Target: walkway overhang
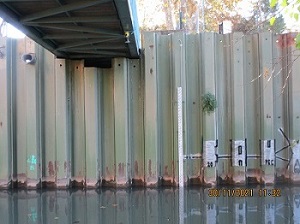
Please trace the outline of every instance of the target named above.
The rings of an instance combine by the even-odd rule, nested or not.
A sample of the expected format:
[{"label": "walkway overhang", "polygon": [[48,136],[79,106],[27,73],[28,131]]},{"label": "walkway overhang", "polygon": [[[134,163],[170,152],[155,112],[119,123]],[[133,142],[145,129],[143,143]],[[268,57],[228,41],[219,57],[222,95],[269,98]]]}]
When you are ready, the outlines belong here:
[{"label": "walkway overhang", "polygon": [[134,0],[0,0],[0,17],[13,25],[35,41],[53,53],[59,58],[78,59],[105,60],[118,57],[139,58],[140,40],[139,29],[137,19],[137,14],[136,5]]}]

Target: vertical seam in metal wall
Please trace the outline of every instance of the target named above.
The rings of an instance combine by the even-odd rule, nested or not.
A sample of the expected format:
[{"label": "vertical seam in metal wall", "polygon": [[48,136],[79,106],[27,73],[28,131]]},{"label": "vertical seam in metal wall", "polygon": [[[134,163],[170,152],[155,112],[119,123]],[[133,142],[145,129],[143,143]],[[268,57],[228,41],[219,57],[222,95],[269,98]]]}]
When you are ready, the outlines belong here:
[{"label": "vertical seam in metal wall", "polygon": [[38,98],[37,102],[38,102],[37,108],[38,112],[37,113],[39,116],[37,120],[37,128],[39,152],[39,157],[38,155],[39,162],[38,164],[39,166],[38,173],[39,171],[40,183],[42,187],[43,175],[43,158],[42,160],[43,154],[43,147],[44,149],[42,142],[43,139],[42,134],[42,127],[43,129],[42,122],[42,101],[43,97],[42,90],[42,76],[44,76],[44,73],[42,73],[42,67],[44,67],[44,55],[40,52],[43,52],[43,47],[42,49],[39,45],[35,45],[36,49],[36,56],[37,54],[39,59],[38,66],[36,69],[37,76],[39,77],[38,80],[38,89],[37,87],[38,94]]},{"label": "vertical seam in metal wall", "polygon": [[57,152],[57,132],[56,134],[57,128],[57,87],[56,83],[57,77],[57,72],[56,68],[57,66],[57,62],[55,58],[54,60],[53,66],[54,78],[54,112],[55,110],[54,117],[54,127],[55,133],[54,137],[55,145],[54,149],[55,151],[55,160],[54,164],[55,168],[55,182],[57,186],[58,177],[57,179],[57,174],[59,167],[60,164],[58,163]]},{"label": "vertical seam in metal wall", "polygon": [[[183,134],[184,130],[184,123],[186,123],[184,120],[183,97],[181,93],[181,101],[181,102],[178,101],[179,97],[177,96],[179,95],[177,91],[178,87],[181,87],[181,91],[184,92],[182,84],[183,66],[183,40],[181,39],[179,39],[180,53],[180,58],[179,67],[180,65],[179,74],[179,86],[175,86],[175,88],[177,95],[176,97],[177,101],[177,119],[178,119],[176,123],[177,123],[177,127],[175,127],[177,130],[177,148],[173,150],[179,155],[177,155],[178,161],[176,161],[177,162],[178,170],[178,179],[179,187],[181,184],[180,178],[181,179],[179,174],[181,173],[180,171],[179,173],[180,168],[179,166],[180,162],[179,161],[184,159],[182,158],[181,157],[179,151],[181,151],[179,144],[179,134],[182,129],[182,150],[184,152],[186,143],[185,134]],[[181,108],[182,112],[181,113],[182,117],[180,118],[179,117],[179,104],[183,105],[182,106]],[[183,120],[181,122],[182,126],[180,131],[179,128],[178,120],[181,119]],[[183,175],[184,177],[184,171],[182,171],[182,177]],[[175,152],[174,154],[174,158],[175,160]],[[184,178],[183,177],[183,182],[184,182]],[[175,161],[174,160],[174,162],[175,165]],[[176,170],[175,167],[174,170]],[[182,168],[184,167],[183,165]]]},{"label": "vertical seam in metal wall", "polygon": [[73,68],[73,64],[69,59],[68,63],[68,67],[67,71],[68,77],[68,93],[69,97],[68,104],[68,124],[69,128],[68,135],[68,144],[69,142],[68,150],[68,154],[67,173],[69,181],[69,182],[72,186],[72,182],[73,164],[72,165],[73,158],[73,152],[72,154],[73,148],[73,144],[74,146],[73,139],[73,132],[74,134],[73,127],[73,115],[72,111],[73,97],[73,88],[74,77],[73,79],[74,72]]},{"label": "vertical seam in metal wall", "polygon": [[83,111],[84,135],[84,146],[85,150],[84,155],[84,169],[82,173],[84,174],[83,180],[84,179],[83,187],[86,187],[87,181],[86,182],[87,176],[87,168],[86,149],[87,149],[86,144],[86,111],[85,92],[85,76],[86,78],[84,67],[80,67],[82,66],[82,62],[79,67],[82,73],[81,75],[83,76],[83,85],[82,83],[83,89]]},{"label": "vertical seam in metal wall", "polygon": [[[97,147],[96,151],[97,161],[96,167],[97,183],[98,186],[101,186],[101,170],[102,163],[101,159],[102,141],[102,123],[101,104],[101,95],[102,97],[101,90],[102,90],[101,83],[102,70],[101,70],[98,68],[96,68],[96,76],[97,88],[96,92],[97,96],[97,114],[98,118],[97,127],[98,132],[97,135]],[[101,164],[100,162],[101,160]]]},{"label": "vertical seam in metal wall", "polygon": [[[132,156],[131,158],[132,152],[131,154],[132,146],[132,136],[131,121],[130,117],[131,111],[131,90],[130,88],[131,78],[130,72],[131,64],[128,58],[125,59],[126,69],[125,75],[126,81],[126,106],[126,128],[125,139],[127,150],[127,156],[128,160],[126,162],[125,167],[127,167],[126,172],[127,178],[126,183],[128,180],[129,187],[131,184],[131,172]],[[122,74],[124,74],[123,71]]]},{"label": "vertical seam in metal wall", "polygon": [[[170,101],[171,115],[170,113],[171,119],[171,133],[172,142],[171,140],[172,156],[172,160],[173,162],[175,157],[174,152],[174,145],[175,147],[174,140],[174,112],[173,108],[174,108],[173,90],[171,90],[170,93]],[[173,45],[172,38],[173,34],[171,34],[168,39],[168,43],[170,47],[168,48],[169,50],[169,56],[168,54],[169,60],[169,66],[170,72],[169,77],[169,81],[171,84],[171,88],[173,88],[174,84],[173,74],[174,72],[173,66],[174,60],[172,56]],[[172,178],[173,184],[175,181],[175,177],[174,168],[172,168]]]},{"label": "vertical seam in metal wall", "polygon": [[[25,114],[25,127],[26,131],[25,144],[25,156],[26,154],[25,162],[25,166],[26,182],[27,184],[28,176],[28,169],[27,171],[28,163],[27,165],[26,160],[28,156],[28,149],[27,145],[28,133],[27,129],[28,125],[28,116],[27,112],[28,108],[28,84],[27,86],[28,80],[26,79],[27,80],[23,83],[22,84],[24,85],[25,93],[25,111],[24,116]],[[26,53],[27,51],[27,44],[26,39],[24,39],[25,51]],[[24,65],[24,71],[23,76],[27,75],[26,74],[26,70]]]},{"label": "vertical seam in metal wall", "polygon": [[155,102],[157,102],[156,109],[156,121],[155,121],[157,124],[155,132],[156,132],[157,143],[155,147],[158,147],[156,148],[157,152],[156,156],[157,158],[157,162],[156,169],[158,181],[158,185],[161,184],[160,182],[162,178],[161,165],[162,167],[161,160],[162,156],[161,137],[159,134],[160,134],[160,129],[161,123],[157,121],[159,121],[159,116],[160,106],[159,101],[160,103],[159,94],[160,93],[158,79],[159,81],[158,75],[159,77],[158,70],[158,46],[158,39],[156,31],[154,34],[155,52],[155,69],[156,69],[154,74],[156,75],[155,79],[156,85],[155,83],[156,89],[156,97]]},{"label": "vertical seam in metal wall", "polygon": [[[214,45],[213,53],[214,57],[213,58],[214,61],[213,62],[214,84],[214,94],[216,98],[217,96],[217,77],[217,71],[218,71],[216,67],[217,55],[217,47],[218,38],[219,34],[213,34],[213,41],[214,39],[213,47]],[[217,126],[218,124],[217,115],[218,107],[216,107],[216,110],[214,112],[214,125],[215,131],[214,136],[216,144],[217,147],[218,135],[218,130]],[[215,151],[217,155],[218,153],[218,148],[216,147]],[[218,170],[216,168],[216,175]]]},{"label": "vertical seam in metal wall", "polygon": [[8,150],[10,150],[10,173],[9,173],[10,189],[13,185],[14,173],[13,165],[14,166],[14,139],[14,133],[13,135],[14,129],[14,114],[13,109],[14,103],[13,99],[14,93],[14,88],[13,82],[14,84],[12,68],[15,66],[12,66],[12,40],[7,38],[6,43],[6,72],[7,74],[10,78],[9,86],[10,100],[9,110],[8,111],[10,115],[9,120],[9,135],[10,133],[9,140],[9,146],[10,146]]},{"label": "vertical seam in metal wall", "polygon": [[[143,153],[143,181],[144,187],[146,184],[146,165],[145,140],[145,90],[146,92],[145,85],[145,50],[142,51],[140,62],[141,62],[139,69],[140,71],[140,83],[139,94],[142,94],[142,112],[141,110],[142,118],[142,123],[143,121],[142,128],[143,133],[142,135],[143,141],[142,139]],[[139,177],[139,172],[138,175]]]},{"label": "vertical seam in metal wall", "polygon": [[113,149],[114,151],[114,162],[113,160],[114,164],[113,168],[114,170],[114,183],[117,184],[116,172],[117,174],[116,168],[117,164],[116,163],[116,143],[115,126],[115,102],[114,104],[115,100],[115,90],[114,92],[115,86],[115,60],[117,59],[113,59],[113,76],[112,74],[113,79],[112,84],[113,82],[113,88],[112,92],[113,96],[112,97],[114,102],[112,103],[113,111],[113,135],[114,135],[113,137],[114,141],[113,139],[114,145],[113,143],[114,147]]},{"label": "vertical seam in metal wall", "polygon": [[163,158],[163,154],[162,149],[163,151],[162,144],[162,132],[161,134],[162,128],[162,122],[158,122],[160,121],[161,109],[162,105],[161,104],[161,99],[160,95],[161,93],[159,81],[160,71],[158,66],[159,54],[159,50],[158,52],[160,41],[161,43],[161,36],[157,38],[157,33],[154,33],[155,38],[154,43],[155,41],[155,66],[156,70],[154,71],[156,76],[156,99],[155,99],[157,104],[156,107],[156,114],[157,130],[156,128],[157,143],[156,148],[157,146],[157,159],[158,163],[156,167],[157,171],[157,176],[159,180],[163,178],[162,171],[161,173],[162,167],[162,165],[159,159],[159,158]]}]

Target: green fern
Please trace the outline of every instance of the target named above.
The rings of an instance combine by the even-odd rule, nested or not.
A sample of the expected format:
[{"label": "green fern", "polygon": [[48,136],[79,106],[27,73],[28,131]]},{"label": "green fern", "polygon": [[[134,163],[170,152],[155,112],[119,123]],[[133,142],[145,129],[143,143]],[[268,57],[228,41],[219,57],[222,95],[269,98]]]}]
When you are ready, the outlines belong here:
[{"label": "green fern", "polygon": [[217,106],[217,101],[214,95],[210,93],[207,93],[202,96],[202,106],[203,112],[205,112],[209,114],[215,111],[215,110]]}]

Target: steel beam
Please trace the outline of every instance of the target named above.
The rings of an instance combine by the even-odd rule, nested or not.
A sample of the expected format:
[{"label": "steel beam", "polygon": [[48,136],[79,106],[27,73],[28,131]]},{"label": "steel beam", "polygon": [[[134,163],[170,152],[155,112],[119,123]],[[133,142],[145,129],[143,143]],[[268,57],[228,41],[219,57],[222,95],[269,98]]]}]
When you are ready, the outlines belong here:
[{"label": "steel beam", "polygon": [[105,3],[112,1],[110,0],[95,0],[93,1],[83,1],[71,3],[67,5],[64,5],[60,7],[54,8],[49,9],[44,11],[31,14],[32,15],[24,16],[23,18],[19,18],[21,23],[31,21],[36,19],[45,18],[43,17],[53,16],[62,13],[64,13],[75,10],[78,10],[89,7]]},{"label": "steel beam", "polygon": [[35,21],[22,22],[22,24],[27,25],[44,24],[51,24],[70,23],[98,23],[96,24],[105,23],[118,23],[119,21],[117,17],[118,16],[109,16],[87,17],[83,17],[73,16],[71,17],[62,17],[46,18],[34,20]]},{"label": "steel beam", "polygon": [[110,30],[95,28],[93,28],[85,26],[67,25],[49,25],[39,24],[35,24],[34,27],[41,27],[46,28],[59,30],[63,30],[79,32],[85,32],[99,34],[104,34],[110,36],[119,36],[121,35],[119,30]]}]

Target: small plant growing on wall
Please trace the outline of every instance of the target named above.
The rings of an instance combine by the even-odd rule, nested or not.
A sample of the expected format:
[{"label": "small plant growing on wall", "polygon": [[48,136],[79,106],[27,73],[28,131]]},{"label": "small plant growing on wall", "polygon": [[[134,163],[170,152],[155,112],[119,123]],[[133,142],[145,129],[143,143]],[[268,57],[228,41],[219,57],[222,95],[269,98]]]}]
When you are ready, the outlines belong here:
[{"label": "small plant growing on wall", "polygon": [[202,103],[203,107],[202,105],[203,112],[210,114],[210,113],[214,112],[217,106],[217,101],[214,95],[210,93],[207,93],[202,96]]}]

